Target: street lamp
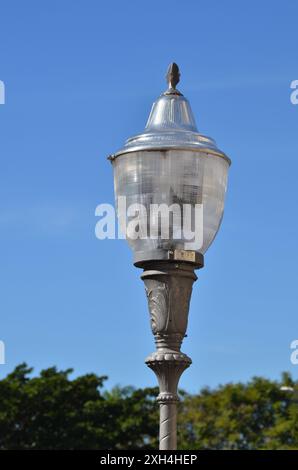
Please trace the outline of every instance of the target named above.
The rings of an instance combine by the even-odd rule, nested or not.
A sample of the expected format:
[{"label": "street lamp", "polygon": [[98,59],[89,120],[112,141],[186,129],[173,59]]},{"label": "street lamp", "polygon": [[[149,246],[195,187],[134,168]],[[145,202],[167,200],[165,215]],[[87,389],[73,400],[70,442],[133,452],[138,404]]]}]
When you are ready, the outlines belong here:
[{"label": "street lamp", "polygon": [[[177,446],[176,429],[177,387],[181,374],[191,363],[191,359],[179,350],[187,328],[189,306],[193,283],[197,278],[194,270],[203,267],[205,253],[215,237],[222,220],[230,159],[217,147],[215,141],[199,133],[188,101],[176,88],[180,75],[178,66],[172,62],[167,71],[168,88],[154,103],[144,132],[127,140],[123,148],[109,157],[113,165],[115,194],[119,222],[133,251],[135,267],[144,268],[141,277],[144,282],[148,301],[152,331],[155,338],[156,350],[144,361],[157,375],[160,391],[157,400],[160,405],[160,450],[175,450]],[[122,208],[125,200],[125,212]]]}]

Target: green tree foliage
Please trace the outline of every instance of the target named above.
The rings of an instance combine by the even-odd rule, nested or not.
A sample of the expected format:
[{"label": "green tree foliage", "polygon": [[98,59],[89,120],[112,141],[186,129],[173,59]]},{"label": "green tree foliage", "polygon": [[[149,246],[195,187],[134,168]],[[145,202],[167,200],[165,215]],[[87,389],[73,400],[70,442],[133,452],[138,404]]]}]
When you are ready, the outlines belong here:
[{"label": "green tree foliage", "polygon": [[[40,376],[32,376],[32,369],[25,364],[21,364],[10,374],[0,381],[0,449],[155,449],[159,446],[157,441],[158,427],[158,408],[154,401],[158,392],[157,388],[135,389],[131,387],[117,387],[109,391],[104,391],[103,387],[106,377],[89,374],[71,380],[69,376],[73,370],[59,371],[54,367],[41,371]],[[255,378],[247,384],[229,384],[213,390],[203,389],[199,394],[191,395],[181,392],[178,428],[179,437],[178,444],[180,449],[298,449],[298,384],[294,382],[289,374],[284,374],[280,383],[262,378]],[[281,386],[286,386],[287,390],[282,390]]]},{"label": "green tree foliage", "polygon": [[106,377],[99,377],[94,374],[90,374],[70,380],[68,376],[73,370],[59,371],[55,368],[51,368],[41,371],[40,376],[29,378],[32,371],[26,364],[21,364],[10,374],[4,379],[0,381],[0,449],[118,449],[143,448],[145,443],[157,445],[153,438],[156,433],[157,411],[154,400],[158,389],[135,390],[131,388],[116,388],[110,392],[102,393],[103,383]]},{"label": "green tree foliage", "polygon": [[[283,374],[282,383],[276,382],[261,378],[255,378],[247,384],[230,384],[219,387],[215,390],[203,389],[197,396],[185,395],[180,407],[179,423],[181,439],[180,444],[181,449],[269,449],[298,449],[298,388],[288,374]],[[293,389],[285,391],[280,388],[285,385]]]}]

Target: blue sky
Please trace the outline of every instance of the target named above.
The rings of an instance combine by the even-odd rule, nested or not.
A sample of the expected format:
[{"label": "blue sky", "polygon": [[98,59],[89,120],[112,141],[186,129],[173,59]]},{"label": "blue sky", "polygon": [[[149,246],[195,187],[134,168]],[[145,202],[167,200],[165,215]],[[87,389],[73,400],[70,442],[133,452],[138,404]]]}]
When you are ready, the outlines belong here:
[{"label": "blue sky", "polygon": [[124,240],[96,240],[94,233],[96,218],[93,214],[98,203],[114,202],[112,168],[106,157],[121,146],[126,138],[142,130],[153,102],[165,88],[164,76],[169,62],[176,61],[182,70],[180,89],[190,101],[200,132],[213,137],[232,160],[224,220],[220,232],[205,258],[205,268],[199,272],[192,298],[188,334],[182,350],[193,358],[193,364],[181,379],[181,387],[193,392],[205,385],[213,386],[231,381],[244,381],[257,374],[277,379],[281,371],[288,370],[298,379],[298,367],[290,364],[290,342],[298,337],[298,228],[297,213],[298,191],[298,107],[290,103],[290,83],[298,78],[297,45],[298,3],[291,1],[155,1],[18,1],[0,1],[0,79],[6,84],[6,104],[0,106],[0,254],[1,258],[0,335],[6,346],[6,365],[0,365],[1,378],[23,360],[38,370],[54,365],[60,368],[74,367],[76,375],[91,372],[109,375],[107,386],[132,384],[136,386],[156,385],[155,376],[144,364],[144,359],[154,348],[143,285],[139,278],[141,271],[133,267],[131,253]]}]

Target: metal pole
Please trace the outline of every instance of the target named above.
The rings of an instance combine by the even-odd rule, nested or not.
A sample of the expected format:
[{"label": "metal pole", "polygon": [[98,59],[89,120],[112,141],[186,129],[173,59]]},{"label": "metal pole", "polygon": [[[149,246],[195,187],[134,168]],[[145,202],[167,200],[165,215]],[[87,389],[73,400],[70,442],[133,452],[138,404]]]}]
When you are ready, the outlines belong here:
[{"label": "metal pole", "polygon": [[177,450],[177,404],[179,400],[177,392],[179,379],[184,370],[191,364],[191,359],[179,350],[186,332],[188,319],[189,306],[193,283],[197,278],[194,269],[199,267],[191,263],[170,261],[151,261],[143,264],[144,271],[141,277],[144,282],[147,296],[151,322],[151,328],[155,338],[156,350],[146,359],[146,363],[155,373],[158,379],[160,392],[157,398],[160,408],[160,432],[159,437],[161,450]]},{"label": "metal pole", "polygon": [[160,450],[177,450],[177,402],[169,403],[160,402],[160,423],[159,446]]}]

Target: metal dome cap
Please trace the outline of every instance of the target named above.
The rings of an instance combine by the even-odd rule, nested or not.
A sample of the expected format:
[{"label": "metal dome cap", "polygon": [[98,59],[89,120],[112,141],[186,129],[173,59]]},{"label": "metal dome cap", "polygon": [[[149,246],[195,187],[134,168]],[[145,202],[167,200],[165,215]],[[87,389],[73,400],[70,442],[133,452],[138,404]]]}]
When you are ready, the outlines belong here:
[{"label": "metal dome cap", "polygon": [[173,149],[199,151],[205,153],[222,157],[230,164],[232,162],[227,155],[218,148],[215,141],[211,138],[203,135],[199,133],[196,124],[189,102],[176,87],[180,79],[180,73],[179,68],[175,62],[169,65],[166,77],[168,84],[168,88],[153,104],[144,132],[128,139],[123,147],[110,157],[112,160],[120,155],[135,151],[165,150]]}]

